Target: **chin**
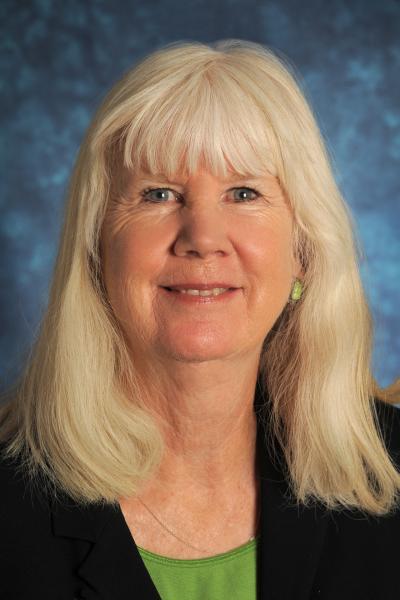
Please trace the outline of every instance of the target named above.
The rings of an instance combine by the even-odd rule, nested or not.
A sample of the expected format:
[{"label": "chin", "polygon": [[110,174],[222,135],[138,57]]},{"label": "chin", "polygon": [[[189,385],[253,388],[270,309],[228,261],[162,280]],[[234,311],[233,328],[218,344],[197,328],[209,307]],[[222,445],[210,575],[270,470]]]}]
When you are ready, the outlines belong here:
[{"label": "chin", "polygon": [[205,339],[190,340],[181,339],[179,343],[163,343],[158,345],[158,352],[175,360],[182,362],[204,362],[226,358],[234,352],[232,345],[232,339],[229,343],[227,340],[216,340],[210,342],[209,336]]}]

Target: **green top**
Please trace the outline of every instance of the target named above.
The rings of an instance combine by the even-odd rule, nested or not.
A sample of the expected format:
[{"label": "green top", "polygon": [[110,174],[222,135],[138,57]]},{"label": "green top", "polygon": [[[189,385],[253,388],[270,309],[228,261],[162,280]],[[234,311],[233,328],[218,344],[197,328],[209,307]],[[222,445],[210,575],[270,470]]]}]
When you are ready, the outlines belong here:
[{"label": "green top", "polygon": [[203,600],[207,599],[222,600],[229,598],[235,598],[235,600],[256,600],[256,558],[257,542],[256,538],[230,551],[213,556],[199,559],[174,559],[159,555],[138,547],[139,552],[162,600]]}]

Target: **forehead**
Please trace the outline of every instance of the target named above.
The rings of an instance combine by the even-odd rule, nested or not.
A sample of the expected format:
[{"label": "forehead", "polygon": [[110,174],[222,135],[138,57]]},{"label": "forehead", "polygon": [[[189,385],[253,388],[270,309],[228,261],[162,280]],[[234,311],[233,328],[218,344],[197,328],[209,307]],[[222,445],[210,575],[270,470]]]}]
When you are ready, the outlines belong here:
[{"label": "forehead", "polygon": [[257,181],[269,179],[273,180],[277,179],[271,175],[259,175],[235,173],[230,174],[226,177],[216,176],[206,171],[199,171],[190,175],[190,174],[178,172],[171,175],[161,172],[152,173],[144,171],[137,171],[131,175],[136,180],[147,180],[162,181],[171,184],[182,185],[187,183],[194,179],[212,179],[217,180],[222,183],[231,183],[243,181]]}]

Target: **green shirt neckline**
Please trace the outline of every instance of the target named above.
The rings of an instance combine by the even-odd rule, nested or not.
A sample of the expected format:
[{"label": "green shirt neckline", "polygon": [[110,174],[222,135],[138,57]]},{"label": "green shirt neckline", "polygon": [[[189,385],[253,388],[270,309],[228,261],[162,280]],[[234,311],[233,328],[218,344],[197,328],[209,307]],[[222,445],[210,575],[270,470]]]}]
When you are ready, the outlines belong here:
[{"label": "green shirt neckline", "polygon": [[210,557],[190,559],[181,559],[169,557],[155,553],[138,546],[137,547],[141,556],[147,560],[155,563],[173,566],[186,567],[196,567],[225,562],[253,550],[259,539],[259,535],[253,539],[233,549]]}]

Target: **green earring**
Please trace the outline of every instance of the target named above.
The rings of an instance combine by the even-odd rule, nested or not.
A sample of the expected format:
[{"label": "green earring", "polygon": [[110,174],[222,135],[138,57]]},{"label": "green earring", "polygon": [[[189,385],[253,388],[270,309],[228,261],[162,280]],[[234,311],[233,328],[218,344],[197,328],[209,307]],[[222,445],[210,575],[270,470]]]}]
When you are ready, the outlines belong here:
[{"label": "green earring", "polygon": [[302,294],[303,289],[301,281],[298,279],[296,279],[291,293],[291,302],[295,302],[299,300]]}]

